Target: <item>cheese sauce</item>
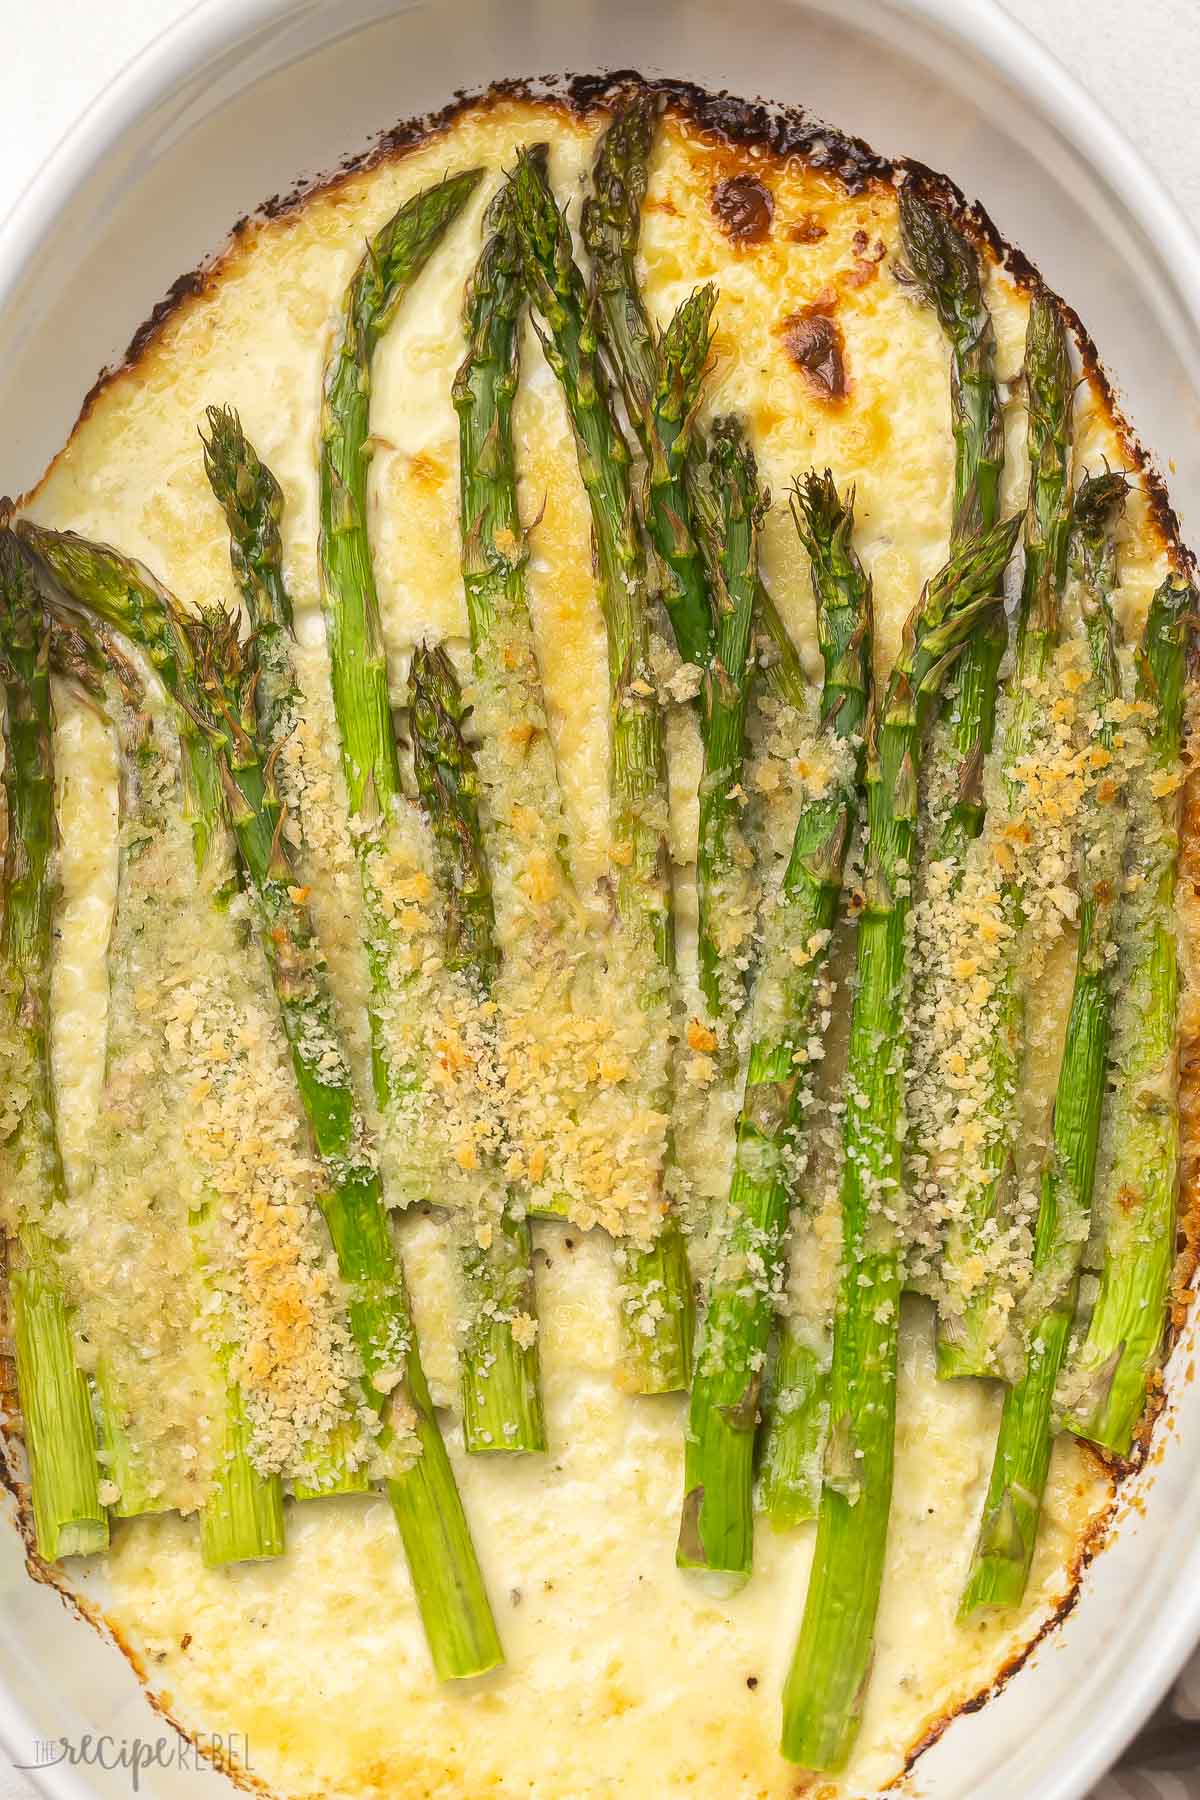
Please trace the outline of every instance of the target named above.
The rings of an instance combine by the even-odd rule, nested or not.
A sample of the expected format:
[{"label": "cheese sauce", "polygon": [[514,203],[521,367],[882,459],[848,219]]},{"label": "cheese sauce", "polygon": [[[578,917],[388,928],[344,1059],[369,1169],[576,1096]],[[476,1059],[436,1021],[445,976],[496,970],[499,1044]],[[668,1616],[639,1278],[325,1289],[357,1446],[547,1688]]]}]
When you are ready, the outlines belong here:
[{"label": "cheese sauce", "polygon": [[[629,1399],[615,1386],[617,1297],[610,1240],[569,1225],[535,1227],[548,1457],[468,1460],[447,1414],[449,1441],[507,1653],[506,1669],[469,1685],[439,1688],[432,1676],[394,1521],[381,1496],[289,1505],[287,1554],[270,1565],[204,1569],[194,1519],[127,1520],[113,1529],[111,1620],[153,1674],[153,1690],[187,1726],[245,1736],[253,1774],[279,1794],[585,1800],[622,1793],[755,1800],[800,1793],[866,1795],[893,1779],[929,1721],[979,1691],[1055,1609],[1082,1541],[1111,1494],[1107,1477],[1073,1438],[1057,1442],[1028,1600],[1014,1619],[958,1627],[954,1617],[986,1485],[1001,1396],[991,1384],[935,1382],[931,1315],[922,1301],[905,1303],[893,1520],[873,1677],[862,1737],[846,1777],[807,1784],[777,1753],[780,1689],[802,1610],[813,1530],[756,1532],[754,1579],[732,1598],[675,1569],[685,1402]],[[343,291],[369,237],[407,196],[448,170],[482,163],[490,174],[401,309],[375,364],[369,520],[396,689],[414,641],[466,637],[457,518],[457,427],[449,387],[462,351],[460,308],[486,201],[518,142],[550,141],[552,179],[574,222],[599,126],[553,105],[504,100],[469,111],[421,147],[315,194],[293,213],[246,226],[199,295],[179,306],[134,364],[104,386],[29,506],[37,520],[109,541],[144,560],[188,604],[233,597],[225,524],[205,481],[196,433],[205,405],[231,403],[285,490],[285,568],[299,616],[312,757],[339,789],[316,580],[316,434],[322,375]],[[887,671],[906,614],[947,551],[953,459],[946,346],[936,320],[891,273],[899,234],[894,189],[877,183],[849,197],[832,174],[731,148],[670,114],[653,159],[640,262],[653,312],[662,323],[692,288],[711,278],[720,290],[707,412],[745,415],[766,484],[779,496],[809,466],[856,485],[857,548],[875,583],[878,670]],[[528,326],[516,425],[524,520],[531,526],[530,599],[575,868],[585,883],[603,870],[607,851],[606,644],[590,567],[588,511],[559,389]],[[57,747],[64,796],[63,908],[54,1041],[68,1163],[83,1167],[103,1058],[104,956],[115,875],[112,750],[105,729],[63,697]],[[444,1221],[418,1208],[400,1224],[426,1367],[438,1402],[456,1405],[455,1269]],[[314,901],[349,1029],[361,1049],[363,979],[354,871],[327,845]],[[818,667],[807,567],[785,504],[776,502],[763,530],[765,570],[808,663]],[[1125,630],[1136,633],[1166,559],[1142,494],[1130,498],[1120,603]],[[1076,470],[1129,462],[1096,383],[1084,383],[1076,407]],[[1028,300],[1008,275],[992,267],[988,281],[1002,379],[1020,370]],[[1055,958],[1036,997],[1038,1088],[1046,1088],[1070,985],[1069,958]],[[672,723],[677,856],[686,857],[695,778],[694,732],[684,711]],[[690,1108],[684,1166],[723,1167],[722,1108]],[[1025,415],[1018,386],[1006,404],[1005,510],[1023,505]],[[749,175],[772,190],[766,233],[731,233],[730,183]],[[837,380],[814,349],[814,320],[836,323]],[[687,869],[679,870],[681,915],[694,912]]]}]

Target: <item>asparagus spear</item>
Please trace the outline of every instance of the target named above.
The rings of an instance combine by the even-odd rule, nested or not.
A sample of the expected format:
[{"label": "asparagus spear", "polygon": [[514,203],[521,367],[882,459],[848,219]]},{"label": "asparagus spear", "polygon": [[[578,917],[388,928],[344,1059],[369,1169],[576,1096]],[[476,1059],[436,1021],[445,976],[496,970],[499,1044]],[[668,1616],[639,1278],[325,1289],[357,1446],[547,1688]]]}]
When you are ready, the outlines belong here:
[{"label": "asparagus spear", "polygon": [[[525,274],[546,355],[562,386],[575,432],[580,472],[590,500],[599,590],[608,639],[611,746],[611,835],[620,852],[615,873],[616,905],[622,929],[639,969],[642,1007],[669,1031],[674,953],[669,864],[666,842],[667,804],[662,715],[651,681],[645,560],[631,485],[629,450],[615,416],[601,363],[585,286],[573,259],[569,229],[556,204],[540,160],[523,151],[511,179],[514,213],[521,237]],[[639,1392],[667,1392],[687,1386],[691,1364],[692,1297],[683,1235],[664,1197],[661,1229],[649,1248],[632,1242],[623,1253],[627,1298],[623,1313],[629,1378]],[[657,1109],[670,1116],[669,1091],[655,1096]]]},{"label": "asparagus spear", "polygon": [[518,503],[512,412],[520,375],[519,320],[525,301],[521,245],[513,214],[509,185],[504,184],[485,217],[485,243],[466,291],[463,321],[468,349],[454,379],[453,398],[460,425],[460,514],[463,577],[478,694],[490,717],[525,727],[520,772],[522,815],[515,812],[513,767],[485,771],[482,761],[500,733],[482,728],[480,776],[495,789],[484,831],[492,865],[524,872],[539,855],[563,877],[551,890],[530,881],[512,883],[496,897],[501,920],[505,903],[516,910],[511,929],[533,921],[545,964],[566,939],[567,956],[574,960],[579,901],[564,850],[568,835],[528,604],[526,581],[528,547]]},{"label": "asparagus spear", "polygon": [[[296,730],[304,701],[295,669],[293,606],[283,571],[281,526],[284,510],[282,488],[245,434],[239,416],[232,406],[206,408],[209,437],[201,436],[205,468],[214,496],[224,511],[229,530],[231,563],[255,638],[258,675],[255,697],[257,723],[267,752],[278,750]],[[357,1429],[349,1418],[324,1444],[312,1446],[312,1480],[293,1479],[292,1493],[301,1500],[367,1490],[370,1481],[351,1453]]]},{"label": "asparagus spear", "polygon": [[501,1662],[502,1653],[454,1477],[437,1424],[420,1360],[404,1279],[390,1231],[371,1136],[355,1097],[314,928],[286,851],[272,765],[256,738],[253,650],[240,643],[234,623],[217,607],[193,623],[153,577],[116,551],[21,521],[18,529],[70,599],[142,647],[202,742],[212,751],[291,1053],[299,1092],[328,1186],[320,1201],[349,1299],[350,1327],[363,1364],[365,1396],[380,1418],[379,1451],[387,1466],[385,1485],[399,1525],[436,1671],[442,1680],[475,1675]]},{"label": "asparagus spear", "polygon": [[[1070,415],[1074,385],[1065,330],[1056,301],[1040,291],[1031,304],[1025,350],[1030,481],[1025,527],[1025,568],[1017,618],[1011,705],[1002,752],[1011,807],[1020,805],[1014,770],[1036,750],[1043,724],[1037,685],[1045,679],[1058,641],[1070,519]],[[965,1188],[966,1210],[949,1228],[944,1255],[945,1282],[938,1327],[938,1368],[942,1377],[997,1374],[993,1282],[985,1278],[963,1298],[962,1267],[984,1259],[987,1231],[996,1214],[1012,1150],[1012,1122],[1024,1037],[1024,986],[1020,958],[1024,900],[1019,873],[1004,883],[1001,907],[1011,935],[997,977],[996,1028],[989,1041],[985,1114],[994,1124],[981,1156],[984,1180]],[[1124,493],[1124,482],[1114,477],[1116,485],[1082,490],[1084,508],[1101,513]]]},{"label": "asparagus spear", "polygon": [[[1026,1309],[1029,1338],[1024,1376],[1006,1392],[998,1440],[977,1543],[960,1606],[962,1618],[984,1606],[1014,1606],[1023,1595],[1033,1554],[1052,1442],[1051,1407],[1075,1310],[1095,1167],[1109,1033],[1112,938],[1116,898],[1120,889],[1125,817],[1116,782],[1106,779],[1091,792],[1079,863],[1082,895],[1074,988],[1055,1097],[1052,1149],[1042,1173],[1034,1252],[1034,1279]],[[1077,498],[1070,550],[1071,570],[1080,592],[1091,655],[1093,690],[1101,719],[1096,742],[1111,751],[1114,733],[1108,708],[1120,696],[1120,673],[1115,651],[1112,594],[1117,584],[1115,528],[1124,500],[1124,479],[1105,476],[1085,481]]]},{"label": "asparagus spear", "polygon": [[698,881],[698,956],[700,987],[712,1020],[731,1024],[742,1004],[746,978],[742,965],[754,910],[745,879],[746,848],[739,827],[738,799],[745,747],[746,717],[753,671],[751,632],[757,590],[758,534],[763,508],[755,460],[737,420],[725,419],[715,423],[707,465],[702,515],[710,546],[715,634],[701,689],[702,774],[699,786]]},{"label": "asparagus spear", "polygon": [[[135,671],[106,632],[93,636],[94,651],[109,674],[107,704],[116,731],[120,764],[120,844],[116,915],[109,955],[110,972],[125,966],[136,956],[145,921],[135,897],[140,886],[143,904],[147,894],[140,855],[147,841],[162,838],[178,778],[158,734],[161,729],[146,711],[144,689]],[[224,1392],[224,1417],[219,1430],[212,1490],[200,1513],[202,1557],[208,1567],[273,1557],[284,1552],[284,1527],[281,1480],[259,1474],[251,1460],[251,1433],[240,1389],[231,1377],[232,1345],[219,1343],[215,1355]],[[104,1400],[104,1439],[113,1475],[121,1494],[113,1509],[122,1517],[157,1509],[146,1490],[143,1460],[122,1423],[119,1386],[101,1361],[96,1380]],[[220,910],[225,904],[222,869],[197,871],[198,895],[188,894],[187,905],[197,898]],[[204,1275],[213,1202],[210,1197],[191,1219],[198,1267]],[[215,848],[224,834],[220,817],[204,823],[208,841]],[[158,864],[148,876],[152,885],[162,881]],[[152,902],[160,906],[164,898],[155,885]],[[92,628],[83,620],[75,628],[89,634]],[[113,1048],[110,1006],[110,1057]]]},{"label": "asparagus spear", "polygon": [[[951,348],[951,401],[956,460],[951,537],[952,550],[997,521],[1004,456],[1004,423],[994,371],[995,333],[983,294],[977,252],[945,215],[922,195],[918,182],[910,177],[901,189],[899,205],[902,240],[908,263],[928,303],[933,307]],[[982,764],[990,750],[995,720],[997,676],[1007,640],[1003,613],[998,608],[962,652],[947,709],[949,725],[944,741],[931,748],[932,753],[951,760],[957,770],[954,797],[940,833],[936,855],[961,859],[969,840],[978,835],[983,821]]]},{"label": "asparagus spear", "polygon": [[829,1372],[827,1346],[806,1342],[791,1319],[782,1320],[778,1329],[775,1359],[763,1405],[763,1420],[759,1435],[758,1506],[776,1531],[785,1530],[817,1517],[821,1485],[821,1466],[829,1419]]},{"label": "asparagus spear", "polygon": [[754,1443],[766,1350],[780,1281],[791,1194],[787,1154],[801,1129],[807,1093],[800,1062],[813,1031],[846,852],[857,811],[859,746],[867,713],[870,678],[870,584],[852,548],[853,496],[841,501],[831,474],[812,474],[798,491],[797,520],[812,558],[819,636],[826,673],[820,723],[837,749],[837,773],[826,794],[807,803],[798,821],[777,908],[771,918],[765,962],[753,992],[753,1038],[737,1132],[737,1153],[716,1276],[711,1283],[693,1383],[685,1453],[685,1494],[677,1557],[680,1566],[713,1568],[747,1578],[752,1567]]},{"label": "asparagus spear", "polygon": [[292,651],[293,607],[283,573],[281,527],[284,507],[281,486],[244,433],[239,416],[232,406],[206,408],[209,438],[201,436],[205,468],[213,493],[225,514],[230,533],[230,561],[254,631],[260,676],[257,697],[259,727],[267,744],[282,743],[297,727],[302,699],[296,677]]},{"label": "asparagus spear", "polygon": [[1127,972],[1125,989],[1115,1006],[1106,1130],[1111,1148],[1094,1208],[1100,1230],[1088,1255],[1099,1275],[1099,1294],[1069,1377],[1074,1395],[1065,1423],[1068,1429],[1119,1454],[1128,1454],[1145,1404],[1147,1385],[1161,1352],[1168,1288],[1174,1256],[1179,1133],[1175,1088],[1177,976],[1174,910],[1179,804],[1177,778],[1184,716],[1184,693],[1196,612],[1196,591],[1182,575],[1173,574],[1160,586],[1150,609],[1138,674],[1137,698],[1153,710],[1147,728],[1148,764],[1132,770],[1130,808],[1132,854],[1116,932]]},{"label": "asparagus spear", "polygon": [[582,203],[582,238],[593,264],[592,290],[600,329],[647,463],[646,525],[667,577],[663,597],[683,661],[706,667],[714,642],[714,619],[703,555],[692,521],[686,476],[697,399],[710,345],[710,322],[716,295],[711,283],[691,296],[675,316],[661,350],[641,296],[635,265],[650,154],[659,111],[657,97],[643,93],[617,115],[601,140],[594,167],[592,192]]},{"label": "asparagus spear", "polygon": [[[408,982],[406,949],[379,882],[391,821],[404,805],[389,689],[386,650],[366,524],[365,490],[371,361],[376,346],[411,283],[481,177],[470,170],[416,196],[377,234],[346,292],[342,337],[327,366],[321,441],[321,527],[319,555],[334,701],[352,822],[366,917],[373,1055],[378,1103],[384,1108],[421,1085],[425,1073],[389,1039],[384,1018]],[[469,1326],[464,1352],[464,1393],[493,1392],[507,1432],[500,1438],[473,1435],[479,1407],[472,1401],[465,1416],[470,1450],[542,1449],[539,1409],[518,1399],[537,1362],[512,1336],[511,1297],[514,1281],[528,1300],[534,1291],[531,1264],[519,1278],[511,1260],[529,1235],[509,1206],[491,1256],[472,1253],[467,1295],[481,1310]],[[488,1370],[474,1364],[474,1350],[489,1341],[505,1362]]]},{"label": "asparagus spear", "polygon": [[420,1084],[421,1071],[394,1060],[386,1040],[382,1016],[390,998],[405,983],[397,959],[396,929],[378,887],[377,868],[393,813],[403,802],[384,638],[367,528],[366,498],[372,361],[374,350],[432,252],[477,185],[483,171],[470,169],[422,191],[405,203],[373,239],[346,291],[340,335],[326,368],[320,438],[320,512],[319,565],[330,660],[332,690],[367,922],[367,949],[372,997],[370,1009],[376,1100],[382,1106]]},{"label": "asparagus spear", "polygon": [[5,1105],[0,1164],[10,1222],[9,1277],[19,1392],[30,1471],[37,1550],[48,1561],[100,1551],[108,1542],[108,1517],[101,1501],[96,1432],[87,1382],[77,1366],[58,1250],[46,1216],[68,1199],[56,1124],[48,1035],[53,924],[55,831],[49,658],[50,624],[32,576],[6,521],[0,527],[0,652],[4,690],[5,788],[9,822],[4,854],[4,912],[0,935],[0,996]]},{"label": "asparagus spear", "polygon": [[[667,578],[662,596],[682,659],[705,669],[714,648],[717,620],[711,597],[711,577],[697,532],[688,473],[704,456],[704,444],[694,422],[701,384],[707,369],[716,292],[710,282],[683,301],[660,338],[650,321],[637,278],[636,261],[649,161],[659,110],[657,97],[642,93],[618,113],[601,140],[594,165],[592,191],[582,205],[582,236],[593,267],[592,293],[597,329],[621,388],[647,467],[645,515],[648,533]],[[767,676],[780,696],[795,706],[804,702],[807,685],[796,649],[763,581],[759,580],[756,619],[767,641]]]},{"label": "asparagus spear", "polygon": [[[491,889],[483,849],[474,760],[462,734],[466,710],[452,665],[443,650],[417,646],[412,661],[408,686],[417,785],[435,836],[446,911],[445,942],[447,967],[466,972],[480,995],[488,996],[499,961]],[[463,1258],[471,1302],[462,1362],[464,1433],[469,1448],[479,1451],[541,1451],[547,1446],[540,1392],[530,1225],[503,1203],[487,1226],[488,1245],[468,1244]]]},{"label": "asparagus spear", "polygon": [[[758,1505],[776,1530],[787,1529],[816,1517],[821,1485],[821,1458],[828,1426],[830,1337],[823,1318],[789,1315],[778,1320],[775,1358],[763,1401],[763,1421],[758,1440]],[[843,505],[828,473],[823,481],[811,474],[793,495],[792,513],[810,561],[818,604],[818,636],[829,652],[837,652],[841,634],[830,636],[840,619],[843,633],[855,618],[854,591],[862,577],[852,546],[853,492]],[[861,733],[865,721],[859,691],[843,687],[850,640],[845,650],[827,670],[822,701],[834,711],[836,728],[844,739]],[[863,604],[869,633],[869,588]],[[869,646],[864,648],[869,678]]]},{"label": "asparagus spear", "polygon": [[869,726],[866,759],[868,855],[857,947],[857,980],[851,1018],[842,1186],[843,1250],[830,1381],[830,1424],[813,1567],[801,1630],[784,1689],[783,1754],[810,1769],[835,1770],[845,1765],[861,1719],[881,1583],[892,1485],[899,1309],[903,1279],[898,1212],[903,1175],[906,939],[910,877],[915,849],[919,769],[924,726],[952,657],[997,606],[994,596],[1020,526],[1015,518],[965,542],[928,586],[910,619],[878,713]]}]

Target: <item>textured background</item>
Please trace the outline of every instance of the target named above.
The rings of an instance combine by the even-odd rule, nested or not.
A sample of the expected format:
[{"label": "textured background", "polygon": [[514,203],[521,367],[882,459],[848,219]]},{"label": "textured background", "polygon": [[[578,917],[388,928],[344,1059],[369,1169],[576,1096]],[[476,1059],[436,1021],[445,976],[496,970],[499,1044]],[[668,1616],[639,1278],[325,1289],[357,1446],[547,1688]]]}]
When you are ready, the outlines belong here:
[{"label": "textured background", "polygon": [[[1200,82],[1200,21],[1195,0],[1004,0],[1004,8],[1062,58],[1109,114],[1119,122],[1200,231],[1200,137],[1192,128],[1194,97]],[[190,0],[81,0],[0,0],[0,220],[71,124],[130,59],[193,6]],[[1200,1725],[1159,1728],[1156,1741],[1146,1746],[1155,1770],[1104,1782],[1095,1799],[1189,1800],[1200,1793]],[[0,1754],[0,1800],[35,1800],[34,1791]],[[1196,1673],[1177,1696],[1175,1713],[1194,1720],[1200,1712],[1200,1673]],[[960,0],[966,7],[989,4],[991,0]]]}]

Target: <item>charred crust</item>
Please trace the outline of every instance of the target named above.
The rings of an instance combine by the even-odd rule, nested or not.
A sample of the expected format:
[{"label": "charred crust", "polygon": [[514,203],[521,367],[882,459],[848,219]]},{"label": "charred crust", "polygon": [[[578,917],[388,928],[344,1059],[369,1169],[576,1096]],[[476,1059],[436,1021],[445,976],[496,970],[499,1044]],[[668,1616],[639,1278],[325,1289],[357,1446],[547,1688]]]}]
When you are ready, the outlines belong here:
[{"label": "charred crust", "polygon": [[770,189],[754,175],[738,174],[719,182],[712,191],[710,205],[721,229],[731,242],[739,246],[762,243],[769,238],[774,214],[774,198]]},{"label": "charred crust", "polygon": [[[510,102],[547,105],[575,119],[589,120],[640,90],[657,94],[664,108],[716,145],[784,161],[794,157],[836,178],[849,197],[875,186],[894,186],[907,179],[919,180],[924,194],[945,209],[980,248],[1022,287],[1041,285],[1038,271],[1019,249],[1005,242],[980,201],[970,202],[954,181],[914,159],[888,160],[859,138],[830,127],[799,108],[709,91],[682,79],[647,80],[633,68],[586,74],[506,79],[482,91],[459,90],[443,108],[383,130],[362,150],[346,157],[333,169],[301,180],[234,224],[227,244],[206,262],[180,276],[133,337],[120,365],[101,371],[85,399],[75,427],[83,423],[109,382],[132,367],[188,302],[204,293],[254,226],[287,220],[311,199],[446,134],[465,113]],[[1143,480],[1152,518],[1165,546],[1182,568],[1192,568],[1162,476],[1136,438],[1119,405],[1092,341],[1075,311],[1060,300],[1086,375],[1095,383],[1129,459]]]},{"label": "charred crust", "polygon": [[784,318],[778,329],[789,358],[804,377],[813,396],[827,405],[840,403],[846,399],[850,386],[846,370],[843,333],[831,307],[825,304],[814,304]]}]

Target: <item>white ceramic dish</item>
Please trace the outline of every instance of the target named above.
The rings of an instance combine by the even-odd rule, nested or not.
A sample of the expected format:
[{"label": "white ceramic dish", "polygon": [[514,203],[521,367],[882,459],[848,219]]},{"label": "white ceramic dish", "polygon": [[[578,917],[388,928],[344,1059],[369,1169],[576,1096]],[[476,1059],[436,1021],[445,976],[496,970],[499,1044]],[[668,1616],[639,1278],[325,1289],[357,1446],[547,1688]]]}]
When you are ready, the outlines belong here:
[{"label": "white ceramic dish", "polygon": [[[910,154],[952,174],[1081,312],[1145,442],[1166,469],[1185,533],[1200,515],[1200,248],[1168,198],[1105,117],[1051,58],[985,0],[699,0],[208,0],[148,49],[88,112],[33,183],[0,231],[0,483],[15,491],[32,483],[73,422],[82,395],[176,278],[217,247],[236,218],[268,196],[364,147],[371,133],[502,75],[629,66],[805,106],[890,154]],[[1174,1355],[1160,1460],[1135,1483],[1143,1504],[1087,1573],[1077,1608],[991,1705],[957,1722],[914,1771],[911,1791],[938,1800],[1079,1800],[1138,1728],[1200,1635],[1200,1390],[1182,1378],[1194,1346],[1194,1326]],[[16,1532],[0,1528],[0,1738],[18,1764],[36,1763],[39,1742],[108,1733],[110,1766],[122,1740],[171,1738],[120,1656],[25,1575]],[[56,1800],[126,1799],[134,1785],[129,1768],[58,1764],[33,1775]],[[231,1791],[214,1773],[174,1768],[141,1774],[139,1791],[170,1800]]]}]

